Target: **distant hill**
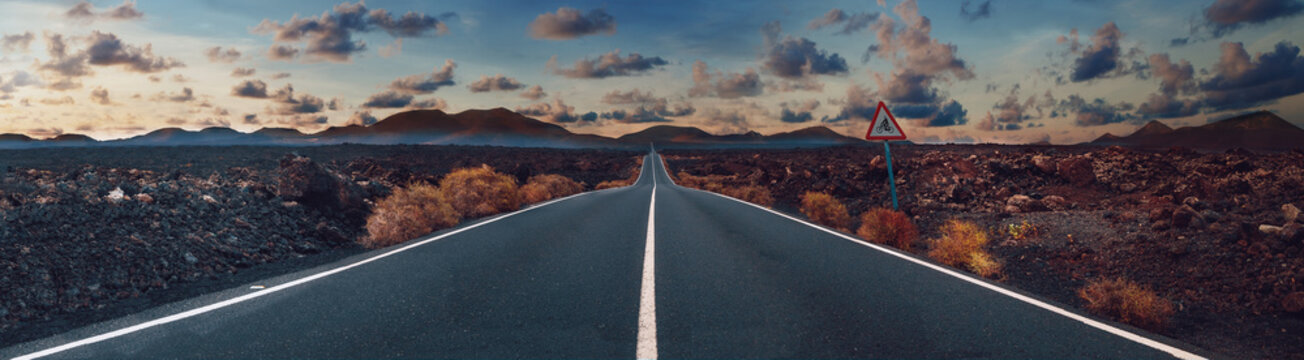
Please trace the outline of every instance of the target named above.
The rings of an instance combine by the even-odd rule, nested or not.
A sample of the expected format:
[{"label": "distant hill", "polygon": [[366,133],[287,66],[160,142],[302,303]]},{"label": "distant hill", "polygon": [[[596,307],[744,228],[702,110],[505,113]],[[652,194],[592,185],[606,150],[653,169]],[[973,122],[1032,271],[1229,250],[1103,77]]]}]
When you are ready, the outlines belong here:
[{"label": "distant hill", "polygon": [[164,128],[127,139],[98,141],[83,135],[63,134],[51,139],[37,140],[18,134],[0,134],[0,148],[30,148],[60,146],[100,146],[287,145],[292,146],[352,143],[365,144],[434,144],[569,148],[598,147],[640,148],[652,143],[665,147],[808,147],[863,143],[860,139],[840,135],[825,127],[820,126],[766,136],[755,132],[725,135],[715,135],[694,127],[659,125],[613,139],[595,135],[573,133],[558,125],[537,120],[503,108],[485,110],[468,110],[452,115],[439,110],[419,110],[396,113],[370,126],[352,125],[331,127],[316,133],[306,134],[291,128],[264,128],[249,134],[223,127],[212,127],[194,131],[177,128]]},{"label": "distant hill", "polygon": [[1157,121],[1151,121],[1130,135],[1121,137],[1110,134],[1106,134],[1089,143],[1095,145],[1113,145],[1162,148],[1176,146],[1205,149],[1226,149],[1230,148],[1273,149],[1278,150],[1304,148],[1304,130],[1268,111],[1260,111],[1230,118],[1199,126],[1173,129]]}]

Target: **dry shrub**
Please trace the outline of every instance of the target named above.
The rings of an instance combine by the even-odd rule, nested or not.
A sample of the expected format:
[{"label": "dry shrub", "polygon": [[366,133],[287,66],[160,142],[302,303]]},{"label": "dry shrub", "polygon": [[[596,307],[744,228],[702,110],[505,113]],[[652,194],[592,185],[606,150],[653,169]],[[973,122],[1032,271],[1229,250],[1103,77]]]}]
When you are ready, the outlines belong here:
[{"label": "dry shrub", "polygon": [[862,223],[857,232],[862,239],[873,243],[884,244],[908,251],[918,236],[918,231],[907,215],[902,212],[881,208],[874,208],[862,215]]},{"label": "dry shrub", "polygon": [[840,230],[846,231],[850,227],[851,219],[846,208],[841,202],[829,194],[821,192],[806,192],[801,199],[801,212],[814,222]]},{"label": "dry shrub", "polygon": [[567,196],[579,193],[583,191],[583,185],[571,179],[564,176],[553,174],[546,174],[542,175],[536,175],[529,178],[526,184],[521,186],[519,190],[520,196],[523,203],[536,203]]},{"label": "dry shrub", "polygon": [[483,164],[481,167],[457,169],[446,175],[440,182],[439,190],[442,196],[460,213],[469,218],[480,217],[518,209],[521,203],[517,189],[516,180],[510,176],[496,172],[493,168]]},{"label": "dry shrub", "polygon": [[359,243],[368,248],[380,248],[400,243],[419,236],[456,225],[461,217],[445,199],[438,189],[431,185],[423,183],[414,183],[405,188],[397,190],[387,197],[379,200],[375,205],[366,223],[368,234],[359,239]]},{"label": "dry shrub", "polygon": [[767,207],[772,206],[774,201],[773,197],[768,189],[764,187],[756,185],[747,185],[749,186],[732,187],[724,188],[721,193],[728,196],[751,203]]},{"label": "dry shrub", "polygon": [[627,179],[611,180],[601,182],[595,186],[595,190],[599,190],[622,187],[629,186],[637,182],[640,175],[643,161],[643,157],[639,157],[636,162],[637,164],[632,170],[631,174]]},{"label": "dry shrub", "polygon": [[971,222],[956,220],[948,220],[941,228],[941,237],[932,241],[928,256],[942,263],[955,267],[964,268],[980,276],[989,278],[1000,274],[1001,264],[989,253],[983,248],[990,241],[985,231],[977,225]]},{"label": "dry shrub", "polygon": [[1159,296],[1151,290],[1127,279],[1118,278],[1116,279],[1099,279],[1091,282],[1078,291],[1078,295],[1086,301],[1088,310],[1094,313],[1113,318],[1124,323],[1154,331],[1162,330],[1175,311],[1171,302]]}]

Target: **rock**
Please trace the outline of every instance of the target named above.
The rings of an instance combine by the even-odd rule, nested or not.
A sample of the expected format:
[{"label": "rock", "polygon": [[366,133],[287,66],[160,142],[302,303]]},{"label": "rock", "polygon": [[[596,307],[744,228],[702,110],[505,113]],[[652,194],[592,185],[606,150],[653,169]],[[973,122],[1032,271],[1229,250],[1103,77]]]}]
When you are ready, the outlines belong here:
[{"label": "rock", "polygon": [[212,204],[217,204],[218,202],[216,199],[209,195],[205,194],[206,195],[201,196],[201,199],[206,202]]},{"label": "rock", "polygon": [[1293,204],[1288,203],[1281,206],[1283,215],[1285,222],[1289,223],[1294,222],[1299,219],[1300,209],[1294,206]]},{"label": "rock", "polygon": [[1188,205],[1184,205],[1173,211],[1171,222],[1174,227],[1182,228],[1194,225],[1197,227],[1203,225],[1203,218],[1195,209]]},{"label": "rock", "polygon": [[1118,186],[1118,190],[1125,193],[1129,193],[1133,192],[1137,189],[1137,185],[1133,183],[1124,183],[1119,185]]},{"label": "rock", "polygon": [[1261,224],[1258,228],[1259,232],[1266,235],[1277,235],[1281,233],[1283,229],[1281,226],[1272,225],[1268,224]]},{"label": "rock", "polygon": [[120,188],[122,187],[118,187],[113,190],[109,192],[109,194],[105,197],[109,202],[114,203],[119,203],[123,201],[128,198],[124,195],[124,191]]},{"label": "rock", "polygon": [[1032,198],[1026,195],[1020,195],[1014,195],[1007,199],[1006,203],[1007,207],[1006,206],[1007,212],[1012,207],[1018,210],[1012,212],[1028,212],[1043,211],[1047,210],[1046,206],[1040,201]]},{"label": "rock", "polygon": [[1041,201],[1042,203],[1049,207],[1058,209],[1063,208],[1069,203],[1064,197],[1056,195],[1050,195],[1045,197]]},{"label": "rock", "polygon": [[875,155],[871,160],[869,164],[872,169],[881,169],[886,170],[886,163],[885,158],[881,155]]},{"label": "rock", "polygon": [[1190,207],[1196,209],[1202,209],[1204,206],[1204,202],[1200,201],[1200,199],[1194,196],[1190,196],[1183,199],[1182,204]]},{"label": "rock", "polygon": [[1163,219],[1167,219],[1171,218],[1173,211],[1169,208],[1155,208],[1150,211],[1149,216],[1149,220],[1153,222],[1158,221]]},{"label": "rock", "polygon": [[1092,160],[1084,157],[1071,157],[1058,162],[1056,168],[1056,172],[1060,177],[1074,185],[1080,187],[1085,187],[1093,184],[1096,180]]},{"label": "rock", "polygon": [[1304,312],[1304,291],[1296,291],[1285,296],[1282,301],[1282,307],[1284,311],[1291,313],[1297,313]]},{"label": "rock", "polygon": [[1056,173],[1056,165],[1053,161],[1052,157],[1044,155],[1037,155],[1032,157],[1032,162],[1034,167],[1047,174],[1052,174]]},{"label": "rock", "polygon": [[1287,241],[1297,243],[1304,240],[1304,229],[1300,224],[1292,222],[1284,225],[1279,233],[1280,236]]},{"label": "rock", "polygon": [[139,193],[134,196],[135,200],[146,204],[151,204],[155,201],[151,195],[144,193]]},{"label": "rock", "polygon": [[365,211],[367,206],[364,200],[365,191],[355,183],[338,174],[332,172],[308,158],[291,154],[283,158],[278,169],[277,194],[285,199],[299,203],[309,207],[358,212]]}]

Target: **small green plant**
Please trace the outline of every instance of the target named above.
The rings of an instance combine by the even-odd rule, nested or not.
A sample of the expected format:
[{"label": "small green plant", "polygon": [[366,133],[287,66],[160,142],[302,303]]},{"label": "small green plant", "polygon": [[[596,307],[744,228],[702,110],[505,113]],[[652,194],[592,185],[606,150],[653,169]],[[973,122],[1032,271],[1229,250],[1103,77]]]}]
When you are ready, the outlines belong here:
[{"label": "small green plant", "polygon": [[1017,241],[1022,241],[1035,238],[1041,235],[1041,229],[1034,224],[1031,223],[1024,219],[1020,224],[1007,224],[1000,232],[1010,237],[1010,239]]}]

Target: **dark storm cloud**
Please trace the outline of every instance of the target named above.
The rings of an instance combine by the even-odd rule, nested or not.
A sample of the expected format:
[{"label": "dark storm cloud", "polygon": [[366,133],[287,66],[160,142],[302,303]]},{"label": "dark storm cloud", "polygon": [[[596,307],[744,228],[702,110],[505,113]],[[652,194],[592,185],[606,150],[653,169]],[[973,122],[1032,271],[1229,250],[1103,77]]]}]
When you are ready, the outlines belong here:
[{"label": "dark storm cloud", "polygon": [[114,20],[131,20],[143,18],[144,14],[135,8],[135,2],[129,0],[116,7],[97,13],[93,5],[86,1],[82,1],[78,3],[72,8],[65,12],[64,16],[69,19],[85,22],[91,22],[98,18]]},{"label": "dark storm cloud", "polygon": [[1198,114],[1201,106],[1200,101],[1191,99],[1182,100],[1176,98],[1172,93],[1158,93],[1149,95],[1148,99],[1137,107],[1137,113],[1144,118],[1168,118],[1188,116]]},{"label": "dark storm cloud", "polygon": [[787,123],[802,123],[806,122],[811,121],[813,117],[810,112],[804,112],[796,113],[786,107],[781,110],[780,121]]},{"label": "dark storm cloud", "polygon": [[231,76],[234,77],[245,77],[254,75],[256,72],[256,70],[252,68],[237,68],[232,71]]},{"label": "dark storm cloud", "polygon": [[1118,68],[1121,49],[1119,42],[1124,35],[1113,22],[1108,22],[1095,32],[1092,38],[1092,44],[1084,50],[1081,57],[1076,59],[1072,67],[1071,78],[1072,82],[1081,82],[1105,77],[1112,71]]},{"label": "dark storm cloud", "polygon": [[380,93],[371,95],[361,106],[368,108],[401,108],[409,105],[413,101],[413,96],[408,94],[402,94],[393,90],[387,90]]},{"label": "dark storm cloud", "polygon": [[35,38],[34,34],[29,31],[20,34],[4,35],[0,40],[0,47],[1,45],[6,52],[15,52],[20,51],[25,52],[29,51],[30,45]]},{"label": "dark storm cloud", "polygon": [[1290,17],[1300,14],[1304,7],[1298,0],[1217,0],[1203,11],[1206,24],[1212,31],[1214,38],[1221,37],[1234,31],[1246,24],[1262,24],[1276,19]]},{"label": "dark storm cloud", "polygon": [[807,28],[811,30],[817,30],[826,27],[830,27],[841,24],[843,28],[835,34],[848,35],[864,29],[879,18],[880,13],[876,12],[868,13],[857,13],[849,15],[842,10],[834,8],[823,16],[815,19],[808,23]]},{"label": "dark storm cloud", "polygon": [[765,46],[762,69],[768,72],[787,79],[795,79],[810,75],[845,75],[848,71],[846,61],[836,53],[829,54],[825,51],[816,48],[816,43],[808,39],[789,36],[781,37],[781,24],[777,21],[772,21],[764,25],[761,29]]},{"label": "dark storm cloud", "polygon": [[242,117],[243,121],[244,124],[253,125],[257,125],[261,123],[256,114],[247,114]]},{"label": "dark storm cloud", "polygon": [[388,87],[395,91],[406,94],[428,94],[437,90],[442,87],[455,85],[453,78],[453,74],[456,64],[453,60],[447,59],[442,67],[434,69],[431,74],[418,74],[405,77],[394,80]]},{"label": "dark storm cloud", "polygon": [[744,73],[725,73],[718,71],[714,74],[710,73],[706,63],[699,60],[693,64],[693,79],[694,85],[689,91],[689,97],[717,97],[730,99],[748,96],[757,96],[762,94],[764,86],[757,72],[749,67]]},{"label": "dark storm cloud", "polygon": [[547,96],[547,94],[540,85],[535,85],[528,88],[520,93],[521,97],[532,100],[537,100]]},{"label": "dark storm cloud", "polygon": [[971,0],[966,0],[962,2],[960,10],[961,17],[966,20],[972,22],[981,19],[991,17],[991,0],[987,0],[978,4],[970,11]]},{"label": "dark storm cloud", "polygon": [[260,80],[248,80],[250,81],[245,81],[235,86],[232,91],[232,95],[239,97],[254,98],[267,98],[268,96],[266,83]]},{"label": "dark storm cloud", "polygon": [[291,43],[306,42],[304,52],[309,60],[323,60],[337,62],[350,62],[352,54],[365,51],[366,42],[352,38],[355,32],[369,32],[380,28],[396,38],[423,36],[432,31],[437,36],[447,33],[447,26],[436,18],[424,14],[409,12],[396,19],[384,9],[378,9],[369,11],[362,2],[354,3],[345,2],[335,6],[332,10],[317,16],[300,17],[296,15],[284,23],[265,19],[252,30],[257,34],[273,34],[277,43]]},{"label": "dark storm cloud", "polygon": [[506,91],[516,90],[525,86],[515,79],[507,77],[501,74],[498,74],[492,77],[482,75],[480,79],[470,84],[469,88],[471,92]]},{"label": "dark storm cloud", "polygon": [[88,62],[93,65],[123,65],[127,70],[144,73],[153,73],[185,66],[182,62],[174,58],[168,57],[161,57],[153,55],[151,44],[146,44],[143,48],[123,43],[115,34],[93,31],[88,40],[90,45],[85,51],[89,56]]},{"label": "dark storm cloud", "polygon": [[545,66],[555,74],[570,78],[598,79],[616,76],[631,76],[644,74],[656,67],[667,65],[667,61],[658,56],[644,58],[640,53],[631,53],[624,58],[620,57],[620,50],[616,50],[602,55],[598,59],[594,60],[586,58],[576,60],[573,68],[559,68],[554,55]]},{"label": "dark storm cloud", "polygon": [[967,112],[956,100],[953,100],[941,106],[939,110],[926,124],[927,127],[936,127],[962,125],[967,123]]},{"label": "dark storm cloud", "polygon": [[566,40],[588,35],[601,34],[611,35],[615,33],[617,24],[613,17],[600,8],[591,10],[588,14],[583,14],[580,10],[561,6],[555,13],[546,13],[538,15],[535,20],[529,24],[530,34],[535,39]]},{"label": "dark storm cloud", "polygon": [[1235,109],[1258,105],[1287,96],[1304,93],[1304,58],[1300,57],[1300,48],[1289,42],[1283,41],[1276,45],[1272,51],[1258,54],[1253,60],[1240,42],[1228,42],[1222,44],[1220,61],[1214,66],[1214,72],[1211,78],[1200,83],[1199,88],[1203,93],[1205,105],[1217,110]]},{"label": "dark storm cloud", "polygon": [[205,56],[212,62],[221,63],[231,63],[237,60],[242,56],[241,52],[233,48],[228,48],[224,50],[220,45],[206,49],[204,52]]},{"label": "dark storm cloud", "polygon": [[273,45],[268,48],[267,56],[270,60],[281,61],[291,61],[299,55],[300,50],[292,46],[282,45]]}]

